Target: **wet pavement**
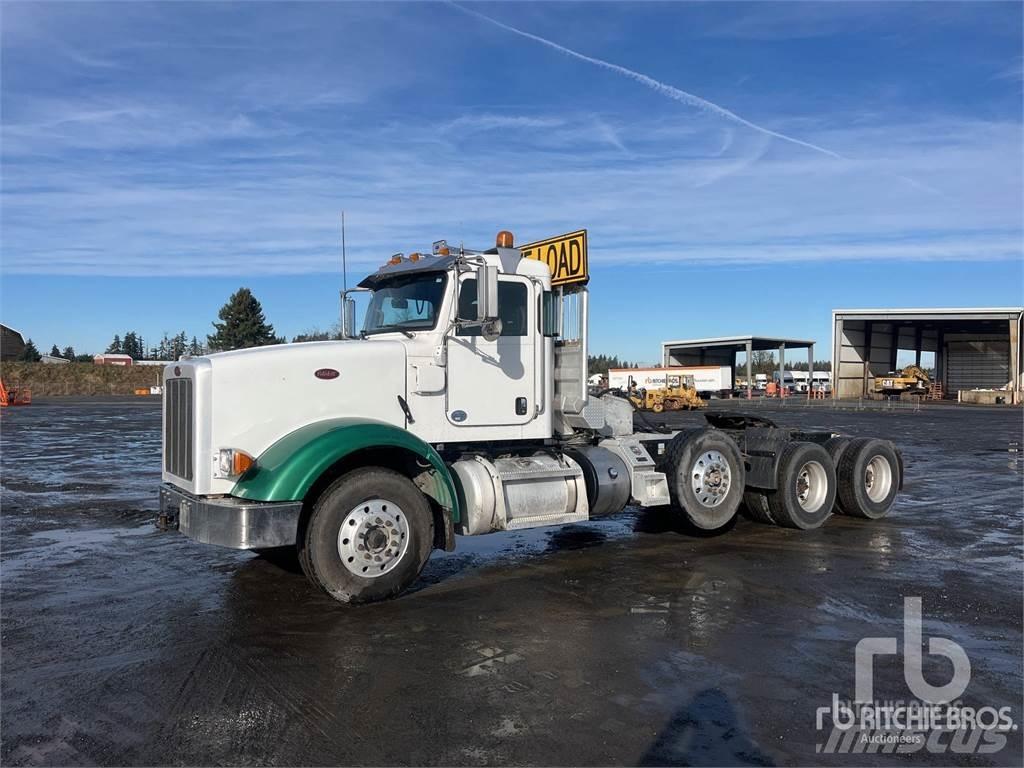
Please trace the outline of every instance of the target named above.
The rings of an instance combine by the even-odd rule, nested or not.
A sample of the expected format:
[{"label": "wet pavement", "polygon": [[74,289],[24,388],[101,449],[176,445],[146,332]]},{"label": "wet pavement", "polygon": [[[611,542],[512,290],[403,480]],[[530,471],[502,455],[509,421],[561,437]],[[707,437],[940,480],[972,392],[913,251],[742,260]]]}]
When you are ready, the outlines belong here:
[{"label": "wet pavement", "polygon": [[[963,647],[972,665],[964,705],[1011,707],[1014,722],[1022,722],[1022,443],[1020,410],[927,408],[919,412],[882,413],[759,406],[756,412],[783,424],[892,438],[903,448],[907,485],[890,517],[874,522],[837,517],[812,533],[739,522],[720,536],[683,532],[668,513],[629,510],[615,518],[574,526],[460,539],[458,552],[435,554],[414,591],[393,602],[351,609],[320,596],[285,562],[204,546],[153,528],[159,467],[159,404],[126,400],[38,403],[2,414],[2,552],[0,763],[21,764],[346,764],[350,765],[629,764],[1020,765],[1022,745],[1018,729],[996,753],[830,754],[815,751],[829,734],[815,729],[816,709],[854,694],[854,646],[864,637],[903,636],[903,597],[922,597],[925,637],[947,637]],[[879,657],[875,665],[875,698],[910,698],[899,657]],[[942,657],[925,655],[924,675],[937,686],[950,679],[950,665]],[[678,423],[700,420],[697,414],[660,417]]]}]

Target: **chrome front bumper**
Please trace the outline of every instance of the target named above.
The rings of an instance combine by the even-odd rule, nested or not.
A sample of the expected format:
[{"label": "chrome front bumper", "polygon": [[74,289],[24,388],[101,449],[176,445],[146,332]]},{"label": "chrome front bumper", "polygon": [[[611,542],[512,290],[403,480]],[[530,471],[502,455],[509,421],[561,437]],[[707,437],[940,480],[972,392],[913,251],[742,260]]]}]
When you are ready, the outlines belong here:
[{"label": "chrome front bumper", "polygon": [[229,497],[197,497],[164,482],[160,487],[160,526],[167,528],[175,528],[195,541],[238,549],[269,548],[296,544],[299,518],[302,506],[302,502],[258,502]]}]

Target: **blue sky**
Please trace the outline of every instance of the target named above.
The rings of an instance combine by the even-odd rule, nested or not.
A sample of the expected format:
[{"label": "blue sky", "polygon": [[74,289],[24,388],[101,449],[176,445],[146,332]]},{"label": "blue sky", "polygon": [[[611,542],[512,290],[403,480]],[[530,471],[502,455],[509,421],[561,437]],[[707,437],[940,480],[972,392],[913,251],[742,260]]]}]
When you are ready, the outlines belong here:
[{"label": "blue sky", "polygon": [[754,332],[817,339],[827,346],[831,308],[839,307],[998,305],[1022,304],[1022,6],[1018,3],[684,3],[288,4],[2,2],[2,276],[0,318],[44,346],[73,344],[79,351],[101,351],[113,335],[132,328],[153,342],[164,332],[204,335],[229,294],[242,284],[253,288],[278,332],[289,336],[336,322],[340,256],[339,211],[347,211],[350,277],[371,271],[392,253],[427,249],[435,238],[487,247],[498,229],[511,229],[521,242],[583,227],[591,234],[593,350],[653,362],[661,340]]}]

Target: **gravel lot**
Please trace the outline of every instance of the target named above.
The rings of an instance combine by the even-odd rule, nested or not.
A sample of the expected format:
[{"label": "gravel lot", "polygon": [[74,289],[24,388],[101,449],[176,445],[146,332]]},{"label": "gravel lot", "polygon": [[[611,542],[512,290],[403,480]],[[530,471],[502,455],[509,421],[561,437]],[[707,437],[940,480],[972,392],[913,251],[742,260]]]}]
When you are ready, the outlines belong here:
[{"label": "gravel lot", "polygon": [[[826,754],[815,751],[828,735],[815,729],[816,709],[854,694],[854,646],[864,637],[903,636],[903,597],[922,597],[925,637],[947,637],[965,648],[973,671],[963,704],[1012,708],[1014,722],[1022,721],[1022,437],[1020,410],[937,407],[887,413],[760,405],[755,411],[783,424],[892,438],[904,449],[907,485],[891,517],[875,522],[835,517],[819,531],[803,533],[741,521],[723,535],[700,537],[681,531],[669,514],[631,510],[601,522],[460,540],[456,553],[436,553],[415,590],[397,601],[355,609],[340,607],[312,590],[293,569],[244,552],[205,547],[153,528],[159,472],[159,403],[114,399],[40,402],[2,415],[2,696],[0,758],[3,764],[467,764],[899,764],[1020,765],[1022,746],[1019,729],[994,754]],[[875,696],[909,699],[901,661],[895,655],[875,662]],[[950,665],[939,656],[925,655],[924,675],[937,686],[950,678]],[[701,419],[695,413],[662,416],[675,424]]]}]

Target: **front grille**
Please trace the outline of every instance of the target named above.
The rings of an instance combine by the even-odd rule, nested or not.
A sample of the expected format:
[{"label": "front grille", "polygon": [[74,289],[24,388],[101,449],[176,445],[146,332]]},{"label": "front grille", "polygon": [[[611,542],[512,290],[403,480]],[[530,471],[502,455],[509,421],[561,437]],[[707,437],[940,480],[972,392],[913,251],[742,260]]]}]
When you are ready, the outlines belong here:
[{"label": "front grille", "polygon": [[193,477],[193,435],[194,429],[193,410],[193,380],[186,378],[166,380],[164,392],[165,404],[164,451],[165,471],[178,477],[191,481]]}]

